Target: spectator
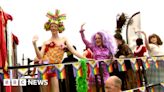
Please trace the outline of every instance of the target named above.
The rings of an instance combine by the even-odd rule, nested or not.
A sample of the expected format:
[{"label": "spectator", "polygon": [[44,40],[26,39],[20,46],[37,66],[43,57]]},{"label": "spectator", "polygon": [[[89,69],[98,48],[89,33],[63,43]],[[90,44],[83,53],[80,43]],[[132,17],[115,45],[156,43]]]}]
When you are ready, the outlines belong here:
[{"label": "spectator", "polygon": [[122,82],[120,78],[116,76],[111,76],[106,80],[105,85],[105,92],[121,92],[121,90]]}]

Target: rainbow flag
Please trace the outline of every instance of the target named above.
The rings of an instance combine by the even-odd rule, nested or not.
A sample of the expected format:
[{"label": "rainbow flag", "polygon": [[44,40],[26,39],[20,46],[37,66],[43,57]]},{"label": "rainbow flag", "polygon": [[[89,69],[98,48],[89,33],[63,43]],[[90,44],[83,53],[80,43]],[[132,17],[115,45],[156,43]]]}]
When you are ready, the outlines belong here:
[{"label": "rainbow flag", "polygon": [[64,64],[57,64],[55,65],[56,69],[56,72],[59,79],[65,79],[66,78],[66,74],[64,66]]},{"label": "rainbow flag", "polygon": [[138,63],[132,63],[131,61],[131,65],[134,71],[137,71],[139,68]]},{"label": "rainbow flag", "polygon": [[124,62],[124,59],[119,59],[117,60],[118,64],[117,62],[119,70],[120,71],[126,71],[126,66]]},{"label": "rainbow flag", "polygon": [[61,71],[57,69],[57,73],[58,79],[65,79],[66,78],[66,74],[65,69],[62,69]]},{"label": "rainbow flag", "polygon": [[111,62],[109,65],[107,63],[107,69],[109,73],[112,73],[113,71],[113,67]]},{"label": "rainbow flag", "polygon": [[82,72],[82,67],[80,67],[77,72],[77,76],[78,76],[82,77],[83,73]]},{"label": "rainbow flag", "polygon": [[133,68],[133,70],[137,71],[139,68],[139,66],[137,62],[136,63],[136,58],[131,58],[130,60],[132,68]]},{"label": "rainbow flag", "polygon": [[42,66],[38,67],[38,78],[39,80],[43,80],[47,79],[46,75],[47,77],[46,71],[48,67],[46,66]]},{"label": "rainbow flag", "polygon": [[94,61],[89,61],[88,63],[90,64],[91,72],[92,76],[99,74],[98,62],[97,62],[93,60]]},{"label": "rainbow flag", "polygon": [[150,65],[148,61],[146,61],[145,66],[146,68],[150,68]]},{"label": "rainbow flag", "polygon": [[74,77],[78,76],[82,77],[83,73],[82,75],[82,70],[81,63],[77,62],[78,63],[74,63],[72,64],[73,66]]},{"label": "rainbow flag", "polygon": [[99,69],[97,65],[93,68],[93,74],[95,75],[99,74]]},{"label": "rainbow flag", "polygon": [[74,67],[73,70],[74,73],[74,77],[78,77],[76,76],[82,77],[83,73],[82,71],[82,67],[80,66],[78,69]]},{"label": "rainbow flag", "polygon": [[120,64],[118,63],[119,72],[120,71],[126,71],[126,66],[124,62],[124,64]]},{"label": "rainbow flag", "polygon": [[39,80],[43,80],[47,79],[46,74],[47,73],[43,73],[39,71],[38,72],[38,78]]},{"label": "rainbow flag", "polygon": [[150,68],[150,65],[147,59],[145,61],[143,60],[142,59],[144,67],[146,69]]},{"label": "rainbow flag", "polygon": [[157,57],[152,57],[152,59],[155,63],[155,67],[158,68],[159,67],[158,64]]}]

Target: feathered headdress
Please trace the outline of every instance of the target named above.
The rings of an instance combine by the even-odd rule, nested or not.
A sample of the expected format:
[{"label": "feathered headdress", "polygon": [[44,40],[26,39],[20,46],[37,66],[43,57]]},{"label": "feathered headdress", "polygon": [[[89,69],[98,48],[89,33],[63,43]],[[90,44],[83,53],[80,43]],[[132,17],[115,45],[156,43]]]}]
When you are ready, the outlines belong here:
[{"label": "feathered headdress", "polygon": [[117,22],[116,29],[116,33],[121,33],[122,29],[122,28],[125,24],[127,18],[123,12],[116,21]]},{"label": "feathered headdress", "polygon": [[54,14],[50,12],[48,12],[46,16],[49,18],[48,22],[46,22],[44,27],[46,30],[46,31],[50,30],[50,24],[53,23],[57,24],[58,26],[58,30],[60,34],[63,30],[64,32],[64,28],[65,29],[62,21],[66,19],[66,15],[65,14],[61,14],[59,15],[60,12],[57,8],[55,13],[56,14]]}]

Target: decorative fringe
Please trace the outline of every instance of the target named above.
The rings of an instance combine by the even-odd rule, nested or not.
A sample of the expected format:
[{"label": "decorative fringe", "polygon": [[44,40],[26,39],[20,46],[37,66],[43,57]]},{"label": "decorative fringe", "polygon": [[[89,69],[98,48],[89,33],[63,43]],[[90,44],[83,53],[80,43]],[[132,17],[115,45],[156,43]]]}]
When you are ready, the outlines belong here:
[{"label": "decorative fringe", "polygon": [[76,78],[76,86],[77,92],[87,92],[88,90],[88,84],[86,79],[87,77],[87,68],[86,59],[81,59],[80,61],[82,69],[83,74],[82,77],[78,76]]}]

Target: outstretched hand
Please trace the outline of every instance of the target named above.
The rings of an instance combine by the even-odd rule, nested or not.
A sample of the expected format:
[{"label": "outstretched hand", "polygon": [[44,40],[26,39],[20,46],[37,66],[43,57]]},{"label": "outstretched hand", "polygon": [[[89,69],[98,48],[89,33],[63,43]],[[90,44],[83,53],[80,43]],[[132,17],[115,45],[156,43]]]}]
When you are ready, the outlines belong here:
[{"label": "outstretched hand", "polygon": [[145,35],[147,34],[143,31],[137,31],[137,33],[141,33]]},{"label": "outstretched hand", "polygon": [[83,27],[85,24],[84,22],[81,26],[80,32],[81,31],[85,31]]},{"label": "outstretched hand", "polygon": [[33,36],[32,42],[35,43],[39,40],[37,39],[39,39],[37,35]]}]

